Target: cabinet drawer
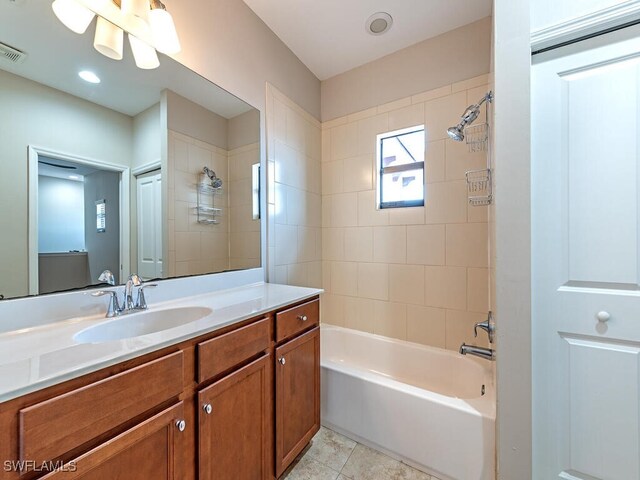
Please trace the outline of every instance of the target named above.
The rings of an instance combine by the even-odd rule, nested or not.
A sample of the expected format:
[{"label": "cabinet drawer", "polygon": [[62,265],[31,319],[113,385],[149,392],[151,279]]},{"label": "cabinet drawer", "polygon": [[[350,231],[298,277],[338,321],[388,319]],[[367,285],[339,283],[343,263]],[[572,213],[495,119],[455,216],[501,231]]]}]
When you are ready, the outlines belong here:
[{"label": "cabinet drawer", "polygon": [[97,437],[110,431],[171,398],[179,396],[183,387],[183,352],[177,352],[70,392],[23,409],[19,410],[20,432],[20,459],[38,462],[53,460]]},{"label": "cabinet drawer", "polygon": [[207,341],[198,344],[198,382],[202,382],[219,374],[239,364],[257,354],[269,348],[271,340],[271,331],[270,318],[265,318],[256,322]]},{"label": "cabinet drawer", "polygon": [[319,300],[314,300],[278,313],[276,314],[276,341],[278,342],[286,338],[291,337],[304,330],[319,324]]}]

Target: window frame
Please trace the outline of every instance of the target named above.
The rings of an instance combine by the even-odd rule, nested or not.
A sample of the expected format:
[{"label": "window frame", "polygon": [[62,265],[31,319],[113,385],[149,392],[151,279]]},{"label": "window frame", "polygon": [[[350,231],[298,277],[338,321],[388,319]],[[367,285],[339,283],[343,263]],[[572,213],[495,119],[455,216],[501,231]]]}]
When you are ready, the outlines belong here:
[{"label": "window frame", "polygon": [[[384,167],[382,155],[383,151],[382,146],[384,140],[418,132],[425,131],[425,124],[405,128],[384,133],[377,135],[376,162],[376,210],[395,208],[424,207],[426,194],[426,178],[424,154],[422,160],[417,162],[389,167]],[[418,170],[422,168],[423,176],[423,192],[422,199],[412,200],[403,200],[383,202],[383,178],[385,174],[414,170]],[[425,141],[425,152],[426,150],[426,139]]]}]

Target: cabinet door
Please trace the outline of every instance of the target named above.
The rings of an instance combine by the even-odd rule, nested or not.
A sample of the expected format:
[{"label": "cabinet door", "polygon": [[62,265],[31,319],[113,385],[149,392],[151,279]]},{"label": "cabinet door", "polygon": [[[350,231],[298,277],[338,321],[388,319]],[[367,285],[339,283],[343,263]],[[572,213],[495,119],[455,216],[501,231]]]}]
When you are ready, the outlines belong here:
[{"label": "cabinet door", "polygon": [[[50,473],[42,478],[60,480],[80,479],[85,480],[113,480],[117,479],[136,480],[170,480],[182,478],[181,462],[177,460],[184,449],[187,424],[180,425],[184,412],[183,403],[180,402],[93,449],[85,454],[67,463],[56,471]],[[51,467],[56,467],[55,462]]]},{"label": "cabinet door", "polygon": [[270,354],[264,356],[218,381],[198,393],[199,413],[199,480],[261,480],[273,478],[272,447],[272,385],[271,380],[272,358]]},{"label": "cabinet door", "polygon": [[309,332],[281,346],[276,349],[276,473],[278,478],[302,450],[320,428],[320,331],[318,327]]}]

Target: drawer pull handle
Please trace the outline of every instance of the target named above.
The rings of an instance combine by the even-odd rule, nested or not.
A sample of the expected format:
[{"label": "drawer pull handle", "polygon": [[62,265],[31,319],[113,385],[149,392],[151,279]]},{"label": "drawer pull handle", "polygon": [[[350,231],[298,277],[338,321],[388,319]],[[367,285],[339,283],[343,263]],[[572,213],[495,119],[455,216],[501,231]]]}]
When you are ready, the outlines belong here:
[{"label": "drawer pull handle", "polygon": [[279,360],[278,360],[281,365],[285,365],[286,363],[286,361],[284,357],[280,357]]},{"label": "drawer pull handle", "polygon": [[298,315],[297,318],[302,321],[305,322],[309,319],[308,318],[306,315]]},{"label": "drawer pull handle", "polygon": [[203,405],[203,409],[206,414],[209,415],[212,413],[212,405],[209,403],[207,403]]},{"label": "drawer pull handle", "polygon": [[176,422],[176,426],[180,432],[184,432],[184,431],[186,428],[186,421],[184,420],[179,420],[177,421]]}]

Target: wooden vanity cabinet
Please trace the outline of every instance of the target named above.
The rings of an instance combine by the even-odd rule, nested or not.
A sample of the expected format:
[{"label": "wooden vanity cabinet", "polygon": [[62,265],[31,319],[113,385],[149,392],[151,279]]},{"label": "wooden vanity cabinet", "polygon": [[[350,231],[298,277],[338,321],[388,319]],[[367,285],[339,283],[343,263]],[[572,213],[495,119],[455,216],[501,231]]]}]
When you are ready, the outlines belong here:
[{"label": "wooden vanity cabinet", "polygon": [[179,403],[145,420],[123,433],[65,464],[63,468],[45,475],[42,479],[53,480],[69,480],[73,479],[92,480],[120,479],[135,480],[176,480],[183,477],[184,469],[180,467],[178,459],[185,447],[186,433],[186,423],[182,424],[184,416],[184,402]]},{"label": "wooden vanity cabinet", "polygon": [[273,411],[272,404],[272,355],[266,354],[202,390],[198,394],[199,416],[199,480],[216,480],[227,479],[260,480],[273,479],[272,442],[273,429],[272,424]]},{"label": "wooden vanity cabinet", "polygon": [[[275,358],[276,448],[276,476],[280,477],[286,469],[320,429],[320,336],[318,299],[278,314],[276,327],[277,332],[283,318],[288,332],[296,331],[298,336],[279,345],[275,350]],[[309,330],[302,330],[303,325],[312,328]],[[288,338],[287,334],[280,338]]]},{"label": "wooden vanity cabinet", "polygon": [[[279,476],[319,429],[320,416],[318,298],[260,316],[29,394],[0,404],[0,480],[30,480],[38,478],[61,480],[112,480],[116,478],[131,480],[229,480],[272,480]],[[56,471],[42,470],[42,464],[58,467]]]}]

